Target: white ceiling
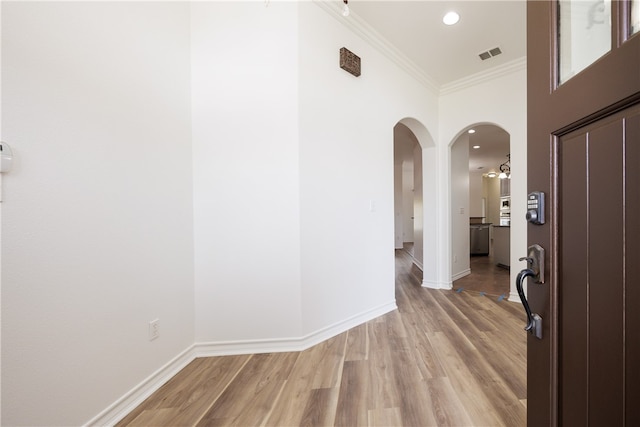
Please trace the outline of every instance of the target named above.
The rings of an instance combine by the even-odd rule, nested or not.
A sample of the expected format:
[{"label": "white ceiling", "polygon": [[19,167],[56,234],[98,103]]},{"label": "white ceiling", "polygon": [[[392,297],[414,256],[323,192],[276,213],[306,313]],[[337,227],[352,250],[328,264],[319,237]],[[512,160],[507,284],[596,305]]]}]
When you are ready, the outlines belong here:
[{"label": "white ceiling", "polygon": [[[526,56],[526,2],[522,0],[501,0],[495,1],[475,0],[467,1],[453,0],[449,1],[349,0],[349,7],[354,19],[361,18],[435,81],[440,86],[518,59]],[[450,10],[456,11],[460,16],[460,21],[452,26],[443,25],[442,18]],[[500,47],[503,53],[482,62],[478,54],[495,47]]]},{"label": "white ceiling", "polygon": [[[351,16],[344,19],[360,19],[364,21],[426,74],[440,87],[511,62],[526,56],[526,2],[522,0],[499,0],[495,1],[473,0],[430,1],[426,0],[403,1],[399,0],[348,0]],[[504,162],[509,151],[509,134],[494,126],[484,125],[475,127],[477,132],[470,136],[470,147],[477,144],[482,147],[477,150],[470,149],[470,172],[482,167],[487,172]],[[452,10],[460,14],[460,21],[451,27],[442,23],[443,14]],[[502,49],[502,54],[483,61],[477,54],[496,47]]]},{"label": "white ceiling", "polygon": [[[469,168],[470,172],[476,172],[489,173],[492,169],[496,172],[499,172],[499,165],[507,161],[507,155],[510,154],[510,137],[508,133],[499,127],[492,125],[479,125],[472,128],[477,131],[469,136]],[[477,149],[473,148],[474,144],[481,147]]]}]

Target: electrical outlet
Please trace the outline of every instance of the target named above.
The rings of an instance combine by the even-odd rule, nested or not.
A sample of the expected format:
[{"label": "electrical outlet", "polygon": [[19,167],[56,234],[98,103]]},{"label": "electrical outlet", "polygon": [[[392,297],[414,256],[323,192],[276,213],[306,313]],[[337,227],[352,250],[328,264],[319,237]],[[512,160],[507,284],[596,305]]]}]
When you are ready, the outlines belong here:
[{"label": "electrical outlet", "polygon": [[156,319],[149,322],[148,337],[149,341],[159,338],[159,319]]}]

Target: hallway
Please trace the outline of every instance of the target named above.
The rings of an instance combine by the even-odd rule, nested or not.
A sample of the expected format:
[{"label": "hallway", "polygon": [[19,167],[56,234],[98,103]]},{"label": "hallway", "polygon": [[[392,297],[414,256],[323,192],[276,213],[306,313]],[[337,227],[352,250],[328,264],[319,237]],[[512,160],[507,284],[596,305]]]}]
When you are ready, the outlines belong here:
[{"label": "hallway", "polygon": [[150,425],[165,426],[395,426],[524,426],[526,422],[526,338],[523,311],[519,305],[469,293],[421,288],[420,272],[405,251],[396,249],[396,286],[397,310],[358,326],[302,352],[275,353],[201,358],[196,359],[120,422],[119,426]]}]

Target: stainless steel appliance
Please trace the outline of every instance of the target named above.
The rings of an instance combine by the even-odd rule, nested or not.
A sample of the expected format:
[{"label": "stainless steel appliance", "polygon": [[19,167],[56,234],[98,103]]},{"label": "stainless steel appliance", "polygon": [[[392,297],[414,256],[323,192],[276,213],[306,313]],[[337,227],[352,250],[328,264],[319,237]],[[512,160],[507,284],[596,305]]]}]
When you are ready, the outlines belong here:
[{"label": "stainless steel appliance", "polygon": [[470,255],[489,255],[489,236],[490,224],[471,224],[470,227]]},{"label": "stainless steel appliance", "polygon": [[505,212],[509,213],[510,211],[510,196],[502,196],[504,197],[500,197],[500,213]]},{"label": "stainless steel appliance", "polygon": [[508,196],[500,197],[499,223],[500,226],[510,226],[510,197]]}]

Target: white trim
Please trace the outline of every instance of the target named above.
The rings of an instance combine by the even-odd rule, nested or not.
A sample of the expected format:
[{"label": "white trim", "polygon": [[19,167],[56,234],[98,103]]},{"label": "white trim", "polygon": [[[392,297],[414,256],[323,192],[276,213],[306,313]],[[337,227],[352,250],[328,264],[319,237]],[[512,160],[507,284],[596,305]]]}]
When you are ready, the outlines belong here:
[{"label": "white trim", "polygon": [[437,95],[439,90],[438,83],[379,33],[365,21],[359,17],[352,11],[347,19],[342,14],[342,2],[322,0],[313,0],[313,2],[344,25],[354,33],[367,42],[385,56],[391,61],[417,80],[422,85]]},{"label": "white trim", "polygon": [[413,264],[419,269],[423,272],[424,272],[423,262],[422,264],[422,262],[415,258],[410,254],[411,257],[413,261]]},{"label": "white trim", "polygon": [[421,286],[426,288],[435,289],[439,289],[441,288],[439,283],[437,282],[428,281],[424,280]]},{"label": "white trim", "polygon": [[509,296],[508,301],[517,303],[522,304],[522,303],[518,294],[516,293],[518,292],[510,292]]},{"label": "white trim", "polygon": [[526,69],[527,63],[526,56],[525,56],[495,67],[460,79],[443,85],[441,86],[439,94],[444,95],[459,91],[509,74]]},{"label": "white trim", "polygon": [[251,354],[302,351],[359,325],[397,309],[395,299],[382,305],[326,327],[305,336],[279,339],[246,340],[196,343],[194,347],[195,357],[207,357],[228,355]]},{"label": "white trim", "polygon": [[342,14],[342,3],[337,1],[313,0],[314,3],[372,46],[407,73],[436,95],[445,95],[483,83],[526,68],[526,55],[506,63],[455,81],[441,85],[387,40],[369,24],[352,11],[347,19]]},{"label": "white trim", "polygon": [[454,281],[467,276],[471,274],[471,269],[469,268],[453,275],[452,276],[452,281]]},{"label": "white trim", "polygon": [[83,425],[88,426],[110,426],[114,425],[121,420],[186,366],[195,359],[194,350],[194,346],[192,345],[125,394],[96,416]]},{"label": "white trim", "polygon": [[215,342],[195,343],[137,385],[93,418],[83,425],[87,426],[112,426],[121,420],[174,376],[196,358],[201,357],[279,352],[303,351],[345,331],[397,309],[395,299],[387,303],[366,311],[302,337],[296,338]]},{"label": "white trim", "polygon": [[427,280],[423,281],[421,286],[427,288],[432,289],[436,289],[451,290],[452,288],[452,283],[450,282],[444,282],[426,281]]}]

